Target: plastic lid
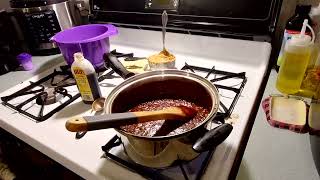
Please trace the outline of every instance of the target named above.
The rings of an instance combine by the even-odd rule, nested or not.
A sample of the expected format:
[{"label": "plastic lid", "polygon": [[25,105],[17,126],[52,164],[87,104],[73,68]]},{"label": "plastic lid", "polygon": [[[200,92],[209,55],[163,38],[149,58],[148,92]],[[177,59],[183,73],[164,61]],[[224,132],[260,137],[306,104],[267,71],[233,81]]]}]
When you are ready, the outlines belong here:
[{"label": "plastic lid", "polygon": [[285,45],[285,51],[297,54],[303,54],[311,50],[310,45],[312,45],[311,37],[307,35],[302,35],[302,36],[298,34],[299,35],[293,35],[291,39],[287,41],[287,43]]},{"label": "plastic lid", "polygon": [[262,106],[266,114],[267,120],[270,125],[277,128],[287,129],[298,133],[306,133],[307,131],[306,120],[307,122],[307,107],[304,101],[297,99],[278,96],[271,96],[262,101]]},{"label": "plastic lid", "polygon": [[293,35],[291,39],[287,42],[291,45],[302,46],[309,46],[311,43],[311,37],[308,35],[300,35],[296,34],[298,35]]},{"label": "plastic lid", "polygon": [[288,50],[290,50],[290,46],[304,46],[306,47],[312,44],[314,40],[314,38],[312,40],[311,37],[305,34],[306,30],[306,28],[309,28],[311,30],[313,38],[314,36],[315,36],[312,28],[308,24],[308,19],[304,19],[303,25],[302,27],[299,35],[293,35],[291,39],[289,40],[288,41]]},{"label": "plastic lid", "polygon": [[312,129],[316,130],[320,130],[320,120],[319,122],[320,114],[320,104],[318,103],[311,103],[309,111],[309,125]]},{"label": "plastic lid", "polygon": [[32,57],[33,56],[27,53],[19,53],[21,54],[17,55],[16,59],[21,63],[23,63],[27,61],[30,61]]}]

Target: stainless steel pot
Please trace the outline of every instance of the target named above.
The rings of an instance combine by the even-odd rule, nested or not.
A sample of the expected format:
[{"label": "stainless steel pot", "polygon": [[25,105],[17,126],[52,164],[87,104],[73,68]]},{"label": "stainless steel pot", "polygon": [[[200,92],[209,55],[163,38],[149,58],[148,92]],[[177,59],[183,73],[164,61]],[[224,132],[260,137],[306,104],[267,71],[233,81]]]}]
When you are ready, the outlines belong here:
[{"label": "stainless steel pot", "polygon": [[206,124],[214,118],[218,110],[219,104],[219,97],[217,89],[211,82],[204,78],[193,73],[177,70],[163,70],[147,72],[142,74],[135,75],[131,74],[125,70],[113,56],[111,61],[111,67],[123,77],[125,78],[132,76],[116,87],[107,98],[105,104],[105,113],[114,113],[125,112],[129,109],[143,102],[159,99],[169,98],[172,99],[183,99],[206,108],[210,111],[207,117],[203,120],[201,124],[190,130],[177,135],[148,137],[143,136],[139,136],[125,132],[120,129],[116,129],[119,133],[124,144],[124,147],[129,157],[137,163],[145,166],[158,168],[170,166],[176,159],[185,160],[191,160],[198,156],[199,153],[203,152],[215,147],[226,139],[232,130],[232,126],[227,123],[209,131],[206,128]]}]

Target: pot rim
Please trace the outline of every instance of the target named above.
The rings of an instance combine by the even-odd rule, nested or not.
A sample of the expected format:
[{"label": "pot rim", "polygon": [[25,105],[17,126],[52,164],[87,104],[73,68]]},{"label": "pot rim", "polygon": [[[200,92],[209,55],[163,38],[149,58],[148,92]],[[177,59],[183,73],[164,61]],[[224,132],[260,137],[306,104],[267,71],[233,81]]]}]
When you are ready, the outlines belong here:
[{"label": "pot rim", "polygon": [[140,74],[135,75],[127,79],[123,82],[116,86],[110,93],[106,99],[104,109],[105,113],[111,113],[112,104],[119,93],[123,90],[127,88],[132,84],[140,81],[144,79],[147,79],[155,77],[163,77],[167,76],[184,78],[195,81],[204,87],[208,90],[211,97],[212,102],[212,106],[210,111],[206,118],[199,124],[195,127],[189,130],[179,134],[163,136],[157,136],[153,137],[145,136],[140,136],[128,133],[118,128],[114,129],[125,136],[131,136],[137,138],[156,141],[157,140],[166,140],[176,138],[187,134],[197,129],[207,123],[208,121],[213,119],[216,115],[218,111],[220,102],[219,98],[219,94],[217,89],[213,83],[206,79],[194,73],[180,70],[168,69],[163,70],[159,70],[147,72]]}]

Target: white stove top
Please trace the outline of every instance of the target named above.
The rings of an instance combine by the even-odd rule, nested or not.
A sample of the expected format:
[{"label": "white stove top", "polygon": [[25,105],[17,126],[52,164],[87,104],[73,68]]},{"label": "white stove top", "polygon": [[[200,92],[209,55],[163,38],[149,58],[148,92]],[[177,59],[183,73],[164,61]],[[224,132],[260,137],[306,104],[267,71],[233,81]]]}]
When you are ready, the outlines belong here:
[{"label": "white stove top", "polygon": [[[167,38],[167,48],[177,57],[176,68],[181,69],[186,61],[190,65],[210,68],[215,65],[216,69],[238,73],[246,71],[247,83],[231,116],[236,119],[232,133],[223,144],[219,145],[215,152],[205,173],[202,179],[227,179],[234,161],[245,128],[257,94],[268,64],[271,47],[270,43],[199,36],[180,34],[168,33]],[[142,177],[126,169],[119,166],[113,162],[102,157],[103,153],[100,147],[115,135],[115,131],[112,129],[88,132],[81,140],[75,140],[75,134],[68,132],[65,128],[65,123],[67,119],[74,116],[90,114],[90,105],[84,105],[79,97],[78,99],[60,111],[44,122],[38,123],[4,106],[0,105],[0,123],[1,127],[24,141],[40,151],[81,176],[86,179],[128,179],[141,179]],[[119,30],[120,34],[111,40],[111,49],[115,49],[119,52],[127,53],[132,52],[138,57],[144,57],[157,52],[161,49],[161,33],[152,31],[125,29],[120,28]],[[9,95],[25,86],[29,85],[29,81],[36,81],[48,74],[52,73],[53,69],[48,70],[30,79],[3,92],[0,96]],[[120,78],[106,79],[101,83],[107,83],[112,85],[116,85],[124,81]],[[232,95],[227,92],[221,91],[220,93],[222,101],[226,102]],[[102,87],[103,96],[107,96],[114,87]],[[232,80],[223,82],[232,85],[237,85],[240,83]]]}]

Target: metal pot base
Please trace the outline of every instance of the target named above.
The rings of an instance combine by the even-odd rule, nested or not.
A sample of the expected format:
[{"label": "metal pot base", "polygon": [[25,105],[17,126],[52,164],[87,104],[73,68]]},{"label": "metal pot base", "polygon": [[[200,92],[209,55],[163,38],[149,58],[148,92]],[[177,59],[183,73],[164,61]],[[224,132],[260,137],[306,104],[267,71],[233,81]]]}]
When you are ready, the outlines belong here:
[{"label": "metal pot base", "polygon": [[188,145],[178,141],[168,141],[166,147],[162,149],[163,150],[154,154],[152,153],[157,151],[158,144],[154,142],[153,147],[150,143],[151,146],[146,145],[145,148],[141,149],[135,149],[139,146],[135,146],[131,145],[134,144],[128,138],[121,135],[121,138],[126,152],[130,159],[136,163],[147,167],[158,168],[163,168],[171,166],[177,159],[182,160],[189,161],[197,157],[199,154],[192,150],[192,145]]}]

